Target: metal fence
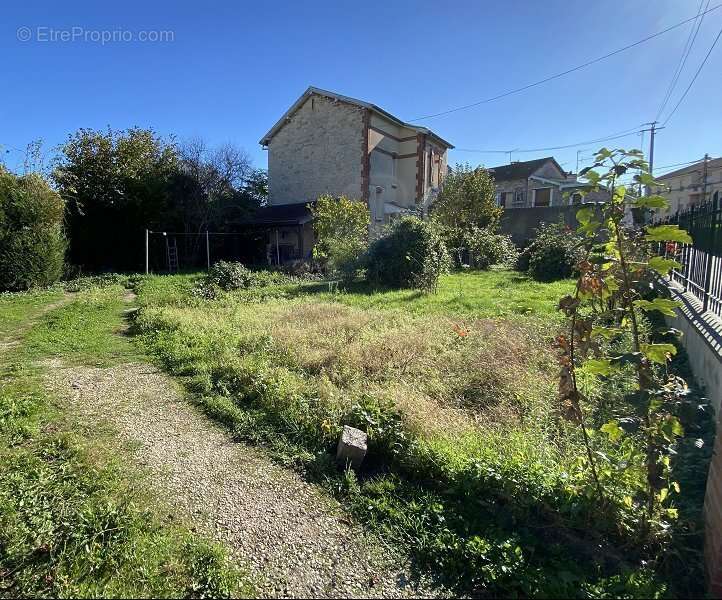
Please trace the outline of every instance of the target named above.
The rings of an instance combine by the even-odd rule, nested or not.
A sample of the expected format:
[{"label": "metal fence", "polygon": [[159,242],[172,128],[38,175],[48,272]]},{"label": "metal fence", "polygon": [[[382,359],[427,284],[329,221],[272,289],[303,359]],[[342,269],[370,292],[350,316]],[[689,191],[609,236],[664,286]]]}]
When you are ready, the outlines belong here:
[{"label": "metal fence", "polygon": [[668,243],[660,245],[660,254],[678,261],[683,265],[681,269],[671,271],[670,278],[702,303],[702,312],[710,311],[718,316],[722,317],[722,193],[716,192],[711,200],[700,205],[678,213],[658,224],[677,224],[691,235],[694,243],[687,245]]}]

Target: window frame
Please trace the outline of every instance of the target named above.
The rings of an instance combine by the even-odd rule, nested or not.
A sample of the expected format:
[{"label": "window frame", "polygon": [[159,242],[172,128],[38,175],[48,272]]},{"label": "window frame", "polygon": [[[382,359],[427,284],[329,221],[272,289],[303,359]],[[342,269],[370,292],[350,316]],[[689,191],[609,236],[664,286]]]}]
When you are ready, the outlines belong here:
[{"label": "window frame", "polygon": [[533,191],[533,201],[532,206],[537,207],[537,192],[540,190],[549,190],[548,203],[544,205],[540,205],[540,207],[552,207],[552,194],[553,186],[546,186],[548,187],[534,188]]}]

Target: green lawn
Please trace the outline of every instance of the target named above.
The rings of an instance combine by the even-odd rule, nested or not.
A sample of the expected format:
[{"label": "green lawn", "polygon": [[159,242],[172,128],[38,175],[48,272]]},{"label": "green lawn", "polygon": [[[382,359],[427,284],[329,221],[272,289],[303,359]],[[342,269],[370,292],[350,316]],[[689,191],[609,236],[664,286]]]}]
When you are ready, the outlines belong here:
[{"label": "green lawn", "polygon": [[252,590],[219,546],[208,543],[162,511],[163,504],[142,489],[142,472],[130,466],[114,441],[98,430],[89,438],[61,408],[43,383],[44,359],[55,358],[69,364],[110,365],[140,357],[136,347],[115,333],[123,326],[123,287],[115,285],[102,288],[89,287],[65,298],[61,290],[0,295],[0,330],[5,340],[12,339],[13,345],[0,349],[0,597],[226,597],[233,594],[251,595]]},{"label": "green lawn", "polygon": [[345,304],[365,309],[394,309],[416,314],[430,314],[443,313],[456,316],[469,316],[477,318],[528,316],[554,320],[558,315],[557,306],[559,298],[573,290],[573,280],[568,280],[552,283],[538,283],[522,273],[504,270],[494,270],[483,272],[456,273],[442,276],[437,293],[425,294],[411,290],[375,290],[365,283],[351,286],[347,293],[331,294],[320,291],[319,298],[336,300]]}]

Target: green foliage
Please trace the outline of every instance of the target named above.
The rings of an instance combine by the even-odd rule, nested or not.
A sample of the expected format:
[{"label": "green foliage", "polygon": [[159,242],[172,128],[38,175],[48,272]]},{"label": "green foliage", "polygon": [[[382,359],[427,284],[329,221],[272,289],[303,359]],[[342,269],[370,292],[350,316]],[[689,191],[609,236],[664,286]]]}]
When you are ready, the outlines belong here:
[{"label": "green foliage", "polygon": [[170,177],[177,167],[177,153],[172,143],[157,136],[152,130],[132,128],[126,131],[99,131],[80,129],[68,139],[61,149],[61,155],[53,175],[57,188],[67,204],[67,223],[70,242],[69,259],[71,263],[95,270],[110,266],[122,270],[136,270],[142,263],[142,235],[144,228],[159,224],[159,217],[167,201]]},{"label": "green foliage", "polygon": [[250,287],[254,281],[253,272],[242,264],[238,262],[219,261],[214,263],[209,271],[206,279],[209,284],[217,286],[226,291],[241,289]]},{"label": "green foliage", "polygon": [[404,217],[394,222],[385,234],[370,245],[366,262],[368,279],[374,283],[395,288],[413,288],[428,292],[436,290],[439,277],[449,269],[450,259],[444,243],[435,227],[429,223],[413,217]]},{"label": "green foliage", "polygon": [[467,247],[469,251],[471,266],[482,269],[487,269],[493,265],[512,266],[517,262],[519,252],[509,235],[494,233],[488,228],[482,229],[472,228],[466,232]]},{"label": "green foliage", "polygon": [[245,218],[262,203],[267,193],[267,177],[264,171],[252,170],[250,160],[243,151],[228,144],[211,150],[201,139],[179,144],[172,138],[161,137],[151,129],[135,128],[101,131],[81,129],[70,136],[62,146],[53,173],[55,184],[66,203],[66,222],[70,243],[68,260],[79,269],[92,272],[110,268],[119,271],[138,271],[144,263],[143,238],[145,229],[199,234],[208,230],[225,231],[228,223]]},{"label": "green foliage", "polygon": [[522,252],[517,263],[519,270],[528,272],[535,280],[548,282],[568,278],[574,274],[577,263],[582,257],[581,238],[563,223],[543,223],[539,228],[533,241]]},{"label": "green foliage", "polygon": [[[581,426],[587,450],[588,464],[599,501],[615,504],[620,516],[620,523],[634,536],[639,553],[654,547],[662,554],[670,543],[669,531],[678,514],[675,502],[682,489],[674,478],[672,458],[684,430],[678,414],[688,405],[689,411],[699,410],[698,402],[690,396],[686,381],[667,369],[678,348],[669,341],[659,341],[659,315],[674,316],[677,302],[659,296],[648,286],[655,273],[665,273],[676,264],[652,256],[653,245],[661,241],[692,242],[687,233],[674,226],[649,227],[644,236],[628,230],[622,225],[627,193],[619,178],[629,171],[640,171],[634,178],[639,182],[654,182],[640,152],[602,149],[596,154],[594,166],[586,174],[592,189],[606,188],[611,196],[598,213],[584,208],[578,212],[579,232],[584,238],[584,257],[579,264],[580,273],[575,294],[562,297],[559,307],[569,319],[568,332],[557,338],[560,368],[559,398],[562,415]],[[584,414],[592,408],[581,384],[585,373],[608,381],[623,381],[628,390],[624,398],[617,398],[605,409],[616,416],[598,428],[621,451],[612,455],[599,451],[602,440],[588,425]],[[619,478],[627,479],[630,492],[620,497],[615,488]],[[654,198],[647,202],[637,202],[638,206],[657,208],[659,203]],[[608,478],[614,472],[615,482]]]},{"label": "green foliage", "polygon": [[34,287],[47,286],[57,281],[62,274],[66,244],[63,229],[63,202],[60,196],[52,190],[41,176],[34,174],[19,177],[0,167],[0,290],[24,290]]},{"label": "green foliage", "polygon": [[497,206],[495,200],[495,187],[493,178],[489,172],[482,168],[474,168],[468,164],[458,164],[445,178],[439,195],[432,208],[432,218],[443,226],[467,230],[473,227],[495,229],[503,212],[502,208]]},{"label": "green foliage", "polygon": [[313,251],[314,257],[323,262],[329,272],[347,281],[353,280],[361,266],[360,260],[368,245],[369,211],[366,203],[343,196],[335,197],[325,195],[320,197],[314,205],[309,205],[314,219],[314,228],[317,241]]}]

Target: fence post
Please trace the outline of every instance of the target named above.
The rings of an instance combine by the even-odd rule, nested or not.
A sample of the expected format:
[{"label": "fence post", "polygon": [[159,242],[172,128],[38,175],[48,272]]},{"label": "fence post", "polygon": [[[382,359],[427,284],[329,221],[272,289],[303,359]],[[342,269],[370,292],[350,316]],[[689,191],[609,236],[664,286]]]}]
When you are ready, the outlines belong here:
[{"label": "fence post", "polygon": [[145,232],[145,274],[148,275],[149,271],[149,231],[146,227]]},{"label": "fence post", "polygon": [[709,304],[714,251],[716,246],[718,223],[717,224],[719,208],[718,198],[714,198],[712,205],[712,212],[710,220],[711,227],[710,238],[710,244],[706,253],[707,261],[705,267],[703,306],[702,313],[706,312],[709,308]]},{"label": "fence post", "polygon": [[209,237],[209,233],[207,229],[206,234],[206,241],[207,261],[207,267],[209,271],[210,269],[210,254]]},{"label": "fence post", "polygon": [[[683,288],[684,292],[689,291],[689,281],[691,270],[691,263],[693,259],[696,259],[696,254],[693,245],[686,245],[686,260],[684,261],[683,272],[683,280],[684,284]],[[691,206],[688,220],[688,224],[684,229],[691,229],[694,221],[694,206]],[[678,217],[677,224],[681,227],[680,219]]]}]

